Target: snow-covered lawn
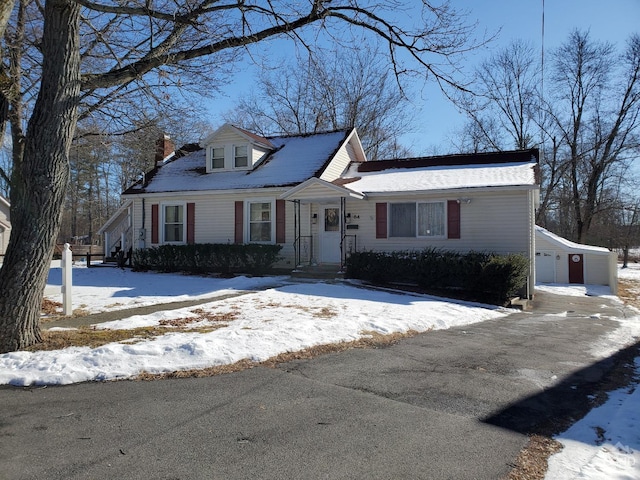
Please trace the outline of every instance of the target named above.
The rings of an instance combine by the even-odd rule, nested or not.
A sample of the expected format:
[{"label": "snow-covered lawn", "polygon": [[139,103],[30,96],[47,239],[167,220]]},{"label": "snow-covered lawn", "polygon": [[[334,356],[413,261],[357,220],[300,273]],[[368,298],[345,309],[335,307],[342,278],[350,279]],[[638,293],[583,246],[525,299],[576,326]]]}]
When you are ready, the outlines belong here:
[{"label": "snow-covered lawn", "polygon": [[[165,324],[172,321],[191,322],[191,326],[214,324],[220,327],[207,333],[172,332],[149,340],[108,344],[97,348],[77,347],[45,352],[17,352],[0,355],[0,384],[24,385],[57,384],[133,377],[144,371],[156,373],[229,364],[244,359],[260,361],[284,352],[299,350],[316,345],[354,340],[375,332],[383,334],[410,330],[425,331],[473,323],[509,314],[501,309],[425,296],[366,289],[353,284],[313,283],[295,283],[284,277],[218,279],[180,275],[143,273],[102,268],[88,269],[79,264],[74,269],[74,308],[93,313],[182,300],[207,299],[211,301],[195,307],[160,312],[97,325],[96,328],[116,329]],[[609,400],[557,438],[566,448],[551,458],[547,479],[621,479],[640,478],[640,391],[633,386],[610,394]],[[629,339],[640,335],[640,320],[636,319],[620,319],[622,335],[615,335],[603,344],[594,346],[594,356],[605,357],[614,348],[622,348]],[[559,285],[540,287],[551,293],[577,295],[610,295],[608,289]],[[640,281],[640,265],[620,271],[620,277]],[[48,288],[52,293],[60,284],[61,272],[53,268]],[[226,293],[260,290],[233,298],[214,300]],[[60,294],[50,295],[51,300],[59,301]]]},{"label": "snow-covered lawn", "polygon": [[[231,364],[245,359],[261,361],[285,352],[296,351],[313,346],[353,340],[375,333],[384,334],[411,330],[424,331],[468,324],[506,315],[507,311],[491,306],[449,301],[435,297],[371,290],[352,285],[325,283],[294,283],[283,277],[222,279],[174,274],[139,273],[125,270],[76,266],[73,270],[74,307],[93,313],[178,300],[212,298],[211,302],[192,307],[130,317],[106,324],[99,324],[95,328],[128,329],[144,326],[188,322],[190,327],[212,325],[218,328],[207,333],[191,332],[173,332],[151,339],[106,344],[98,348],[74,347],[54,351],[18,352],[0,355],[0,384],[24,385],[59,384],[135,377],[142,372],[161,373]],[[232,298],[215,300],[219,295],[255,289],[259,291]],[[54,269],[50,278],[50,284],[60,284],[60,274]],[[59,295],[49,297],[59,301]]]},{"label": "snow-covered lawn", "polygon": [[[79,309],[88,314],[120,310],[164,303],[220,297],[238,291],[259,289],[269,285],[276,285],[288,277],[256,277],[250,278],[242,276],[227,279],[174,274],[160,274],[149,272],[133,272],[129,269],[123,270],[116,268],[103,267],[87,268],[84,263],[77,263],[73,269],[73,310]],[[44,295],[54,301],[61,302],[61,297],[59,288],[62,284],[62,272],[59,261],[53,261]]]},{"label": "snow-covered lawn", "polygon": [[640,263],[636,263],[630,262],[627,267],[628,268],[623,268],[619,265],[618,271],[618,275],[620,279],[640,281]]},{"label": "snow-covered lawn", "polygon": [[[584,418],[577,422],[566,431],[555,437],[563,446],[563,450],[550,457],[546,480],[572,480],[576,479],[593,480],[621,480],[640,479],[640,366],[640,358],[636,358],[635,367],[636,381],[631,385],[609,393],[607,402],[592,410]],[[624,338],[639,340],[640,316],[629,320],[621,323],[621,328],[614,332],[619,349]],[[573,290],[575,295],[582,294],[596,295],[604,290],[598,286],[577,287],[573,286],[551,286],[543,288],[547,291],[570,294],[568,291]],[[628,268],[618,270],[618,275],[621,280],[640,282],[640,264],[629,264]],[[611,346],[604,343],[596,347],[595,355],[603,357],[610,352]]]}]

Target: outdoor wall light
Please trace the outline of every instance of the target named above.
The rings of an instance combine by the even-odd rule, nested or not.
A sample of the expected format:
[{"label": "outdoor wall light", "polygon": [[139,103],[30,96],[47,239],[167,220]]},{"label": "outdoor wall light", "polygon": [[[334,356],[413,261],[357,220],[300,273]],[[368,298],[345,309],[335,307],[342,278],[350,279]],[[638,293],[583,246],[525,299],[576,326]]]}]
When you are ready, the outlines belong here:
[{"label": "outdoor wall light", "polygon": [[457,203],[459,203],[470,204],[472,200],[471,198],[459,198],[458,200],[457,198]]}]

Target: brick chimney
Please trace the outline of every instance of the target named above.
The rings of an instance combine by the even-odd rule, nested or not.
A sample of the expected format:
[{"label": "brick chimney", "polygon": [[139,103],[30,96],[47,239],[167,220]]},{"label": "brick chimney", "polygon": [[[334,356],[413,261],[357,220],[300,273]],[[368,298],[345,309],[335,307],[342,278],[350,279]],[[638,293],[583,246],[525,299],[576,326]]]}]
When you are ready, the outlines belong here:
[{"label": "brick chimney", "polygon": [[168,135],[163,135],[156,143],[156,150],[155,159],[156,165],[162,164],[163,160],[170,155],[174,153],[175,147],[173,143]]}]

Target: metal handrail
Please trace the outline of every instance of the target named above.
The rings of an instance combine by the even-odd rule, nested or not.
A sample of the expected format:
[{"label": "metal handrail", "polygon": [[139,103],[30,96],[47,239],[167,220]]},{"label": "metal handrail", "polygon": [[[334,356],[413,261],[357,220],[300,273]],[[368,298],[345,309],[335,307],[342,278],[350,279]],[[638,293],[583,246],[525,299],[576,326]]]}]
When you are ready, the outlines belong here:
[{"label": "metal handrail", "polygon": [[[127,244],[133,242],[130,238],[131,229],[129,212],[124,211],[125,214],[120,221],[116,225],[114,229],[109,231],[108,233],[110,240],[108,245],[105,245],[105,254],[110,255],[119,243],[122,251],[126,251],[130,245]],[[123,235],[124,233],[125,245],[122,244]]]},{"label": "metal handrail", "polygon": [[294,244],[295,259],[296,267],[303,266],[303,264],[309,265],[312,263],[313,255],[313,236],[310,235],[306,236],[299,236],[295,239]]},{"label": "metal handrail", "polygon": [[353,234],[348,235],[344,234],[342,237],[341,244],[342,260],[341,262],[344,267],[346,260],[353,252],[357,251],[357,236]]}]

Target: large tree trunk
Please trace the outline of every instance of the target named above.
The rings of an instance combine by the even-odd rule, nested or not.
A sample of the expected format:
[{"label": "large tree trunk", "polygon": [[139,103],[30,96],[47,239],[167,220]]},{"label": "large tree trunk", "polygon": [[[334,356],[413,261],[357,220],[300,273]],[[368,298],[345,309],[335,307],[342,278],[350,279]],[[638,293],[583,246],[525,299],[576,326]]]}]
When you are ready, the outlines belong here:
[{"label": "large tree trunk", "polygon": [[48,0],[46,4],[42,46],[43,56],[42,80],[38,97],[27,130],[22,158],[17,160],[14,166],[11,189],[11,210],[12,232],[0,275],[0,353],[21,349],[40,341],[39,319],[43,292],[61,219],[62,208],[69,176],[68,154],[77,120],[77,110],[80,88],[79,27],[79,6],[71,0]]}]

